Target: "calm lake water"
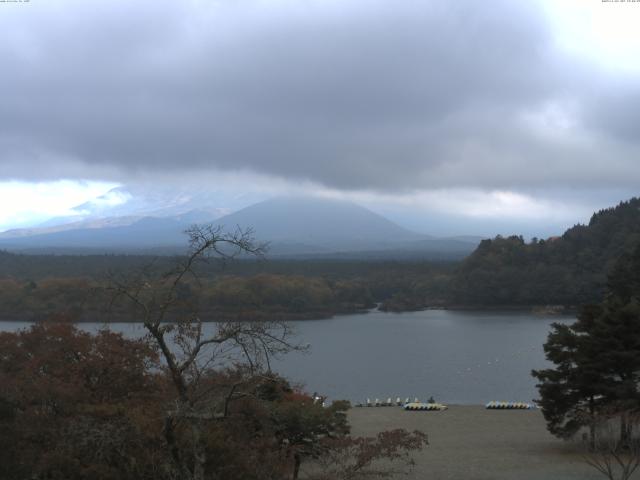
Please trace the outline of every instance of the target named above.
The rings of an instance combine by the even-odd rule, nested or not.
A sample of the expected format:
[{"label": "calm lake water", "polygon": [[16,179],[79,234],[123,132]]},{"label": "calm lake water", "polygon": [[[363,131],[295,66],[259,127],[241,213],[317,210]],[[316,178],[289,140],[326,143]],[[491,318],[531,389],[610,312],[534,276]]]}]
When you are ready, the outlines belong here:
[{"label": "calm lake water", "polygon": [[[377,398],[418,397],[424,402],[431,395],[438,401],[454,404],[480,404],[491,400],[530,401],[538,396],[530,370],[547,366],[542,347],[552,322],[572,322],[573,318],[515,313],[430,310],[397,314],[374,311],[366,314],[340,316],[326,320],[291,322],[295,327],[299,343],[310,343],[310,352],[290,354],[274,362],[273,368],[295,382],[304,384],[309,392],[316,391],[332,399],[348,399],[355,403]],[[128,336],[138,336],[144,333],[141,324],[111,324],[112,329]],[[14,330],[24,327],[28,324],[19,322],[0,322],[0,330]],[[95,331],[104,324],[82,324],[82,328]]]}]

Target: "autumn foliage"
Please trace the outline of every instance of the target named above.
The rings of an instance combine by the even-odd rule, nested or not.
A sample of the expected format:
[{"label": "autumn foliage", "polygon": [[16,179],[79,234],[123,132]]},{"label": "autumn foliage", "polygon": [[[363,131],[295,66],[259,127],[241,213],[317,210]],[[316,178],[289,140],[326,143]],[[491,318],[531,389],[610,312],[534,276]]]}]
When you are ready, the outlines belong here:
[{"label": "autumn foliage", "polygon": [[[0,333],[0,478],[12,479],[97,480],[181,479],[186,477],[176,466],[166,438],[165,420],[175,401],[167,373],[147,339],[132,340],[107,330],[92,334],[81,331],[72,324],[45,322],[18,333]],[[206,446],[205,479],[293,479],[309,465],[305,478],[323,479],[356,478],[362,472],[376,473],[374,466],[379,459],[395,460],[401,469],[411,464],[409,453],[427,443],[423,434],[402,431],[386,432],[377,438],[363,439],[350,437],[346,416],[347,404],[339,401],[325,408],[303,392],[294,389],[282,378],[266,373],[248,376],[246,371],[232,369],[207,373],[198,386],[202,395],[231,400],[220,417],[201,419]],[[192,439],[185,425],[178,424],[174,432],[181,455],[189,456]]]},{"label": "autumn foliage", "polygon": [[45,478],[58,479],[93,478],[116,479],[151,478],[158,434],[151,417],[161,404],[162,393],[161,376],[153,372],[158,366],[156,353],[144,341],[123,339],[121,335],[104,330],[94,336],[78,330],[70,323],[46,323],[35,325],[27,331],[0,334],[0,421],[2,425],[0,470],[2,478]]}]

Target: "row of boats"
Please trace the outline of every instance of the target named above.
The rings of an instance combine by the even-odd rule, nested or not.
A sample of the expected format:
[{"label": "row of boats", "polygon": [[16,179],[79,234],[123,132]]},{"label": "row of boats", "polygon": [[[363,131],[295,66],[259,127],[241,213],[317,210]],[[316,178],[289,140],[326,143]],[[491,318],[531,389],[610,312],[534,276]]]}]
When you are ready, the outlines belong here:
[{"label": "row of boats", "polygon": [[[408,396],[403,403],[400,397],[396,398],[395,402],[389,397],[386,402],[384,401],[380,401],[377,397],[373,403],[369,398],[366,399],[366,403],[363,404],[359,403],[354,406],[359,407],[376,407],[399,406],[404,406],[409,403],[420,403],[417,397],[415,398],[414,402],[411,402]],[[427,403],[436,403],[431,401],[430,401]]]},{"label": "row of boats", "polygon": [[446,405],[438,403],[433,403],[412,402],[405,404],[403,408],[406,410],[417,411],[421,411],[425,410],[430,411],[442,411],[448,408]]},{"label": "row of boats", "polygon": [[523,402],[512,402],[496,401],[492,401],[486,404],[486,409],[524,409],[528,410],[536,407],[532,404]]},{"label": "row of boats", "polygon": [[[390,397],[385,401],[381,401],[377,398],[372,402],[368,397],[365,404],[356,404],[355,407],[377,407],[398,406],[402,407],[406,410],[419,411],[442,411],[448,408],[446,405],[436,402],[431,398],[426,402],[420,402],[417,396],[412,402],[408,397],[403,402],[399,396],[394,402]],[[535,405],[530,403],[522,402],[490,401],[485,405],[485,409],[508,410],[516,409],[525,410],[535,409]]]}]

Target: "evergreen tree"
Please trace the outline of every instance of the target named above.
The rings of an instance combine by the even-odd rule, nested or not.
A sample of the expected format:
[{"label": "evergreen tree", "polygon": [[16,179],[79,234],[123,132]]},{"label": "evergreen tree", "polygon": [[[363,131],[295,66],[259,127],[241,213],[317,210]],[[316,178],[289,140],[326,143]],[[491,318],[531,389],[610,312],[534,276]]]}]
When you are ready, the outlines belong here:
[{"label": "evergreen tree", "polygon": [[626,413],[640,409],[640,319],[640,244],[633,253],[621,257],[609,276],[607,296],[601,305],[584,307],[575,323],[571,325],[554,324],[544,348],[548,360],[555,364],[555,368],[531,372],[539,381],[540,403],[550,432],[560,437],[570,437],[585,425],[593,425],[594,416],[600,412],[617,412],[622,419],[621,440],[625,441],[629,434],[629,428],[625,421]]},{"label": "evergreen tree", "polygon": [[603,377],[597,362],[597,357],[592,357],[592,350],[589,340],[590,336],[589,327],[593,324],[592,320],[600,315],[601,307],[594,306],[583,309],[577,322],[572,325],[554,324],[544,348],[547,359],[556,364],[555,368],[531,372],[541,382],[538,386],[540,397],[539,402],[551,433],[562,438],[572,437],[582,426],[589,425],[602,402],[601,393],[604,387],[602,383]]}]

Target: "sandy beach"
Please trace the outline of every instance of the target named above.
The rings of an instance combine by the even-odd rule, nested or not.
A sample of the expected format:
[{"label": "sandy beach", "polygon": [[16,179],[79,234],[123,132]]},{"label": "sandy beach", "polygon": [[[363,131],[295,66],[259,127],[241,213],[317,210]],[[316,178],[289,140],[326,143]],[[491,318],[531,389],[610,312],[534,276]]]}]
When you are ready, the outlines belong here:
[{"label": "sandy beach", "polygon": [[575,444],[558,440],[547,432],[542,414],[539,410],[487,410],[482,406],[451,406],[448,410],[440,412],[406,411],[399,407],[375,407],[350,409],[349,416],[353,435],[373,435],[380,431],[397,428],[418,429],[428,434],[430,445],[414,457],[417,464],[409,476],[399,478],[441,480],[498,480],[507,479],[530,480],[595,480],[605,478],[583,461],[580,447]]}]

